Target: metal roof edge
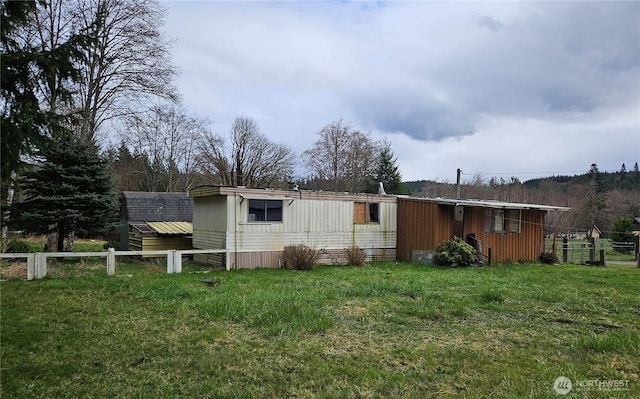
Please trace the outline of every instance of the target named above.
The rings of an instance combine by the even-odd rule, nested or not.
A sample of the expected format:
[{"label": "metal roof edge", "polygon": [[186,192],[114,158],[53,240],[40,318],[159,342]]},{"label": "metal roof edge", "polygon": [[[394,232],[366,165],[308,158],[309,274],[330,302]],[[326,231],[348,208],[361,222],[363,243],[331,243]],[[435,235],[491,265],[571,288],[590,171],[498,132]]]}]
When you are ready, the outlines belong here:
[{"label": "metal roof edge", "polygon": [[492,200],[466,199],[438,198],[416,197],[411,197],[407,198],[403,197],[403,199],[408,199],[422,201],[433,202],[444,205],[461,206],[472,206],[488,208],[505,209],[532,209],[543,210],[566,211],[571,211],[570,207],[559,206],[539,204],[522,203],[508,202]]}]

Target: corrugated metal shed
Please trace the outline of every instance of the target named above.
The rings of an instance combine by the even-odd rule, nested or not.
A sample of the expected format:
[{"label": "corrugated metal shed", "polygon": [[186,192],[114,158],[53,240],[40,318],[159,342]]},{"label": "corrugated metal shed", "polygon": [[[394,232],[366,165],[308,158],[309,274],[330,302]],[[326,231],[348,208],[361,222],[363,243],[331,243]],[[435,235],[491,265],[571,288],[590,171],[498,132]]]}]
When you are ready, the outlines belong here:
[{"label": "corrugated metal shed", "polygon": [[193,222],[193,199],[188,197],[186,193],[146,192],[132,192],[126,191],[121,193],[120,220],[120,245],[123,250],[129,249],[130,233],[130,225],[137,233],[144,234],[155,233],[157,232],[145,224],[148,222]]}]

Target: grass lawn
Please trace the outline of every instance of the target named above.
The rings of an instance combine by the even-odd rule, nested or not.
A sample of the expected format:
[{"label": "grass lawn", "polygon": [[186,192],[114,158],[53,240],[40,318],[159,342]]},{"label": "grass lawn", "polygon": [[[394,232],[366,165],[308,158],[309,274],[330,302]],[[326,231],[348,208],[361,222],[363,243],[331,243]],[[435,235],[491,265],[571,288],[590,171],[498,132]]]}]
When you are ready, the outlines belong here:
[{"label": "grass lawn", "polygon": [[[321,266],[312,271],[263,270],[213,271],[186,264],[181,275],[165,275],[161,264],[118,264],[117,276],[107,277],[104,268],[63,262],[51,268],[66,272],[39,281],[1,281],[1,398],[434,398],[447,397],[548,398],[559,397],[553,389],[554,379],[563,375],[573,381],[573,390],[566,397],[640,397],[640,270],[632,266],[589,267],[576,265],[507,265],[453,269],[390,263],[376,264],[365,268]],[[593,380],[614,382],[623,389],[604,391]]]}]

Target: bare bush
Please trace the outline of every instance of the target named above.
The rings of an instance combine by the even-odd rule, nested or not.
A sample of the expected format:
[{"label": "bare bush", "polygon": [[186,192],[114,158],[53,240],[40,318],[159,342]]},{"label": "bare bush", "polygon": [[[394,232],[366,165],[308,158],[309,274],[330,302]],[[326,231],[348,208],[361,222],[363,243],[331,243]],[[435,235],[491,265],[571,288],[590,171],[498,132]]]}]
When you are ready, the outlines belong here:
[{"label": "bare bush", "polygon": [[364,250],[357,246],[353,246],[344,249],[347,262],[347,265],[358,266],[362,266],[365,264],[366,256],[367,256]]},{"label": "bare bush", "polygon": [[299,245],[285,246],[283,256],[283,265],[285,269],[300,270],[312,270],[320,259],[320,252],[303,244],[297,244]]}]

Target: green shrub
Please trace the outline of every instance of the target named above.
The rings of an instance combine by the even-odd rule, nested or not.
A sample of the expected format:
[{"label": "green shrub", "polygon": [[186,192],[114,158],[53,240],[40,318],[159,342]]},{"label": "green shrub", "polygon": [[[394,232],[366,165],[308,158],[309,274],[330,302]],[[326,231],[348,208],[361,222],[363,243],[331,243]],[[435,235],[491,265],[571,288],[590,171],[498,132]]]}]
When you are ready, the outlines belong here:
[{"label": "green shrub", "polygon": [[317,263],[320,257],[320,252],[303,244],[297,244],[299,245],[287,246],[284,248],[283,259],[283,265],[285,269],[302,270],[312,270]]},{"label": "green shrub", "polygon": [[551,251],[547,251],[540,254],[539,258],[540,262],[544,264],[554,264],[559,263],[559,259],[556,253],[555,253]]},{"label": "green shrub", "polygon": [[364,250],[357,246],[353,246],[345,249],[345,254],[347,265],[358,266],[362,266],[365,264],[366,256],[367,256]]},{"label": "green shrub", "polygon": [[468,266],[473,264],[478,261],[476,251],[471,245],[466,243],[458,237],[454,237],[454,240],[443,241],[438,247],[433,258],[435,264],[439,265],[455,267],[460,266]]},{"label": "green shrub", "polygon": [[119,250],[120,248],[120,242],[118,241],[107,241],[103,246],[104,249],[114,248],[115,250]]},{"label": "green shrub", "polygon": [[21,240],[16,239],[12,239],[7,245],[6,252],[9,253],[30,253],[31,249],[30,245],[26,242]]}]

